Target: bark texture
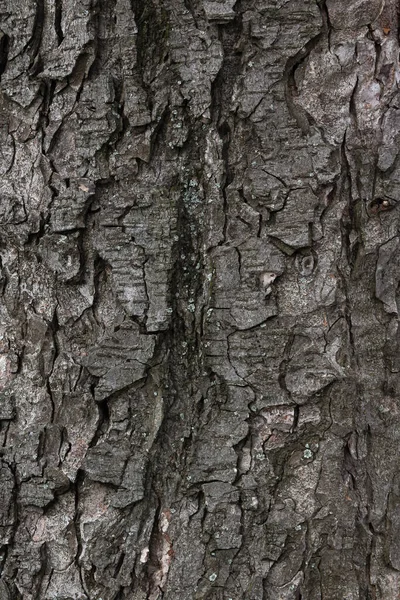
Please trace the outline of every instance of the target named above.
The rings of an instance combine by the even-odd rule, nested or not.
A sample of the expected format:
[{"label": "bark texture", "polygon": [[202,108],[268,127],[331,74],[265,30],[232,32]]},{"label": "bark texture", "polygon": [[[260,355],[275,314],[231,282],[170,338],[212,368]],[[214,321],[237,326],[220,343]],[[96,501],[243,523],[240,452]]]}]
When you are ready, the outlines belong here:
[{"label": "bark texture", "polygon": [[0,294],[0,600],[397,600],[400,596],[400,395],[399,298],[400,260],[399,216],[400,174],[399,16],[396,0],[19,0],[0,0]]}]

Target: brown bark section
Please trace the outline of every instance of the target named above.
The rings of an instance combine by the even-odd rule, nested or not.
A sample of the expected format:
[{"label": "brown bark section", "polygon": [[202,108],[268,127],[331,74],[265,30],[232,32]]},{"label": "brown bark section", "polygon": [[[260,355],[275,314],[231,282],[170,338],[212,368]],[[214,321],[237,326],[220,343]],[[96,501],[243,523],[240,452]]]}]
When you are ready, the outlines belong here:
[{"label": "brown bark section", "polygon": [[0,0],[0,295],[0,568],[0,600],[397,600],[400,591],[399,364],[398,332],[400,137],[398,3],[394,0],[29,0]]}]

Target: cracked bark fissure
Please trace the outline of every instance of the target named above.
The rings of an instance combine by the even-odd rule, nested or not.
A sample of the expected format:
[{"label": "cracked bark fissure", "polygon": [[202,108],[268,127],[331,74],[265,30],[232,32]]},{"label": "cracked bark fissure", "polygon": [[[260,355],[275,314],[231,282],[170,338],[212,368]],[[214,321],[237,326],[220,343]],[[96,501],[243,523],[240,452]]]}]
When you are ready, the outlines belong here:
[{"label": "cracked bark fissure", "polygon": [[0,0],[0,536],[0,600],[397,600],[400,592],[400,473],[397,456],[400,442],[400,370],[398,341],[400,129],[398,2],[392,0]]}]

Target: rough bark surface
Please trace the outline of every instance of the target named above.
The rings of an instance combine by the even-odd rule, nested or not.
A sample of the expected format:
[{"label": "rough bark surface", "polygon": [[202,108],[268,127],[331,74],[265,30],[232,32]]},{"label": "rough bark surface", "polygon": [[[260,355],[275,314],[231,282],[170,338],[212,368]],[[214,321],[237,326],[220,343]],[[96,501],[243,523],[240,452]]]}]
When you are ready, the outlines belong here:
[{"label": "rough bark surface", "polygon": [[0,600],[394,600],[400,597],[400,393],[399,300],[400,258],[399,215],[400,177],[399,14],[396,0],[0,0],[0,241],[1,267],[0,290],[0,474]]}]

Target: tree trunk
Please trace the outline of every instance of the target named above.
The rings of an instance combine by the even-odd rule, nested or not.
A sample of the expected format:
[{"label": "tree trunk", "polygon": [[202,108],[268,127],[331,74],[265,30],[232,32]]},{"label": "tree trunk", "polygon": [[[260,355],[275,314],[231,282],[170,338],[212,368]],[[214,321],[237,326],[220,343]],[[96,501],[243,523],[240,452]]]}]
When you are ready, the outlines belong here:
[{"label": "tree trunk", "polygon": [[398,4],[396,0],[38,0],[0,0],[0,64],[1,80],[0,143],[1,304],[0,404],[1,488],[0,600],[397,600],[400,588],[400,370],[398,321],[400,266],[399,216],[400,170],[400,126]]}]

